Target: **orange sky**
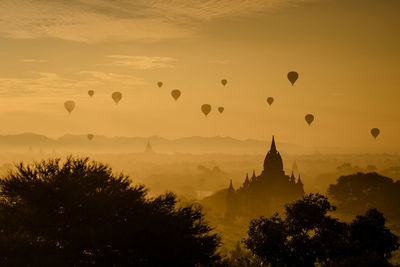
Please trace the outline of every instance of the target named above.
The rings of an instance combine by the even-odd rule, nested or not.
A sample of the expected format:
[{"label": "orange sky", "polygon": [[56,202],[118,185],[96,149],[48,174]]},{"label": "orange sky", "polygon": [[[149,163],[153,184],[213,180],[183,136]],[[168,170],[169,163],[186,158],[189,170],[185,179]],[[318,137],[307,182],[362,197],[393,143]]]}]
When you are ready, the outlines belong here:
[{"label": "orange sky", "polygon": [[[0,5],[0,106],[1,134],[32,132],[53,136],[60,136],[66,133],[81,134],[91,133],[110,136],[144,136],[159,135],[169,138],[197,135],[204,136],[224,135],[239,138],[269,139],[273,133],[283,141],[315,147],[334,146],[376,148],[400,147],[399,71],[400,49],[400,2],[396,0],[170,0],[135,1],[112,0],[1,0]],[[291,70],[299,72],[300,78],[292,88],[285,75]],[[69,116],[62,105],[69,98],[76,102],[76,109]],[[202,103],[210,103],[214,108],[207,118],[199,111]],[[124,96],[117,106],[111,101],[112,91],[120,91]],[[309,128],[303,118],[306,113],[314,113],[316,120]],[[169,94],[172,89],[180,89],[183,95],[176,103]],[[369,132],[374,127],[381,128],[381,135],[374,141]],[[270,108],[266,100],[270,95],[276,99]],[[226,108],[222,116],[216,110],[219,105]],[[92,100],[87,94],[89,89],[96,91]],[[219,81],[224,78],[229,80],[224,88]],[[158,81],[164,81],[162,89],[155,86]]]}]

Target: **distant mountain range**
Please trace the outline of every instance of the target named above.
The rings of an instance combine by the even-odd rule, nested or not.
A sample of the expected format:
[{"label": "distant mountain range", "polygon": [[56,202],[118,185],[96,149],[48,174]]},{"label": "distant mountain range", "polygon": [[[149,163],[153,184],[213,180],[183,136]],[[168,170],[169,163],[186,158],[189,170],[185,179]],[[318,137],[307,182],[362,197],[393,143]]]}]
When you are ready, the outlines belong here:
[{"label": "distant mountain range", "polygon": [[[36,152],[40,150],[46,152],[56,151],[77,152],[110,152],[139,153],[144,151],[149,140],[154,152],[167,153],[249,153],[265,153],[269,148],[270,140],[258,140],[252,139],[240,140],[229,137],[202,137],[196,136],[173,139],[167,139],[159,136],[143,137],[113,137],[99,136],[95,135],[93,139],[89,141],[86,135],[75,135],[67,134],[57,139],[50,138],[43,135],[32,133],[25,133],[13,135],[0,135],[0,151]],[[278,142],[277,145],[279,150],[286,153],[299,153],[304,152],[304,148],[291,144]]]}]

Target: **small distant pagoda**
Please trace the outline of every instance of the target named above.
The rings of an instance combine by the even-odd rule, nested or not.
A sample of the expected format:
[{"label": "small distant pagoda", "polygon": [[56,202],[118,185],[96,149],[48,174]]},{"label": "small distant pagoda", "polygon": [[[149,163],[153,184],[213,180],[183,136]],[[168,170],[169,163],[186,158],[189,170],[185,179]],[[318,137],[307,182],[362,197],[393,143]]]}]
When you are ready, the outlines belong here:
[{"label": "small distant pagoda", "polygon": [[144,153],[149,154],[154,154],[154,152],[151,145],[150,140],[148,140],[147,145],[146,145]]}]

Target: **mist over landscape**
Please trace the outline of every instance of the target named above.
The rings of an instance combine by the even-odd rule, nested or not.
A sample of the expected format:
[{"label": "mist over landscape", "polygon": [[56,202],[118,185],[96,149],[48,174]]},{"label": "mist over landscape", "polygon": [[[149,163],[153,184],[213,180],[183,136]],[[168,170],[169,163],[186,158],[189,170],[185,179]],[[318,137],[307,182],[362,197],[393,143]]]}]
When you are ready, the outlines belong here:
[{"label": "mist over landscape", "polygon": [[[5,135],[0,136],[0,145],[3,151],[12,152],[23,152],[44,151],[83,152],[87,151],[94,152],[127,153],[139,153],[144,151],[147,142],[151,142],[157,153],[169,154],[174,153],[199,154],[209,153],[222,154],[264,154],[268,141],[259,139],[238,139],[227,136],[192,136],[173,139],[166,138],[159,136],[140,137],[118,136],[100,136],[96,135],[94,140],[88,143],[87,134],[76,135],[66,134],[60,137],[56,138],[34,133],[21,133],[23,134]],[[374,144],[368,147],[352,147],[322,146],[310,146],[286,142],[278,142],[282,152],[286,154],[298,155],[321,154],[387,154],[387,153],[395,155],[399,154],[397,147],[386,148]]]}]

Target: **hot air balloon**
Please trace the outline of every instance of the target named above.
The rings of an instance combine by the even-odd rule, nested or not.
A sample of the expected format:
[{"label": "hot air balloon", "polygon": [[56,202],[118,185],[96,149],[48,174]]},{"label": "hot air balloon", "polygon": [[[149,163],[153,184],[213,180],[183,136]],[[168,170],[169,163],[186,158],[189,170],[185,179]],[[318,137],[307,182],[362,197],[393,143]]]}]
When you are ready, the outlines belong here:
[{"label": "hot air balloon", "polygon": [[120,101],[122,97],[122,94],[119,92],[113,92],[112,94],[112,98],[117,105]]},{"label": "hot air balloon", "polygon": [[288,73],[287,76],[293,87],[294,84],[297,80],[299,76],[297,72],[293,71],[292,71]]},{"label": "hot air balloon", "polygon": [[312,114],[307,114],[306,116],[305,114],[305,119],[309,126],[311,125],[311,124],[314,120],[314,115]]},{"label": "hot air balloon", "polygon": [[205,116],[207,116],[210,112],[212,108],[211,105],[207,104],[203,104],[201,107],[201,109]]},{"label": "hot air balloon", "polygon": [[380,133],[380,130],[378,128],[374,128],[372,129],[371,130],[371,135],[376,139]]},{"label": "hot air balloon", "polygon": [[92,134],[88,134],[87,137],[90,142],[94,137],[94,135]]},{"label": "hot air balloon", "polygon": [[224,87],[226,85],[228,81],[226,79],[222,79],[221,82],[221,83]]},{"label": "hot air balloon", "polygon": [[273,101],[274,103],[274,98],[272,97],[268,97],[267,100],[268,104],[271,105],[272,105]]},{"label": "hot air balloon", "polygon": [[224,111],[224,107],[219,107],[218,110],[221,115]]},{"label": "hot air balloon", "polygon": [[181,95],[181,92],[178,90],[174,90],[172,91],[171,92],[172,97],[175,99],[175,100],[176,102]]},{"label": "hot air balloon", "polygon": [[157,83],[157,85],[160,89],[163,85],[163,81],[162,83],[161,81]]},{"label": "hot air balloon", "polygon": [[70,113],[72,112],[75,107],[75,102],[71,100],[69,100],[65,102],[64,105],[65,109]]},{"label": "hot air balloon", "polygon": [[91,98],[94,94],[94,91],[93,90],[89,90],[88,93],[88,94]]}]

